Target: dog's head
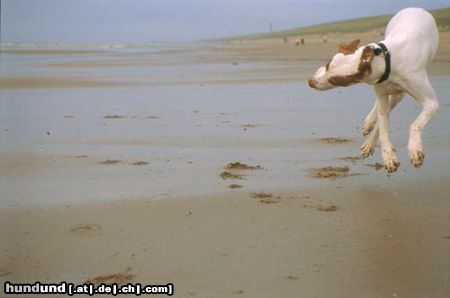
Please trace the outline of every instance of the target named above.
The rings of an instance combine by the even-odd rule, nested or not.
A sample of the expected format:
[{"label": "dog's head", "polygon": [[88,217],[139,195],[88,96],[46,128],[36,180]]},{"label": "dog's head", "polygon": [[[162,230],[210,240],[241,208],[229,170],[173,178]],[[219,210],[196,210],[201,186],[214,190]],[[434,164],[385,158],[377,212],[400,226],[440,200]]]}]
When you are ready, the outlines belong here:
[{"label": "dog's head", "polygon": [[328,90],[339,86],[344,87],[363,82],[367,82],[372,72],[372,64],[374,57],[379,55],[381,50],[375,44],[371,44],[357,48],[360,42],[359,38],[346,45],[340,45],[338,53],[334,55],[332,59],[324,66],[320,67],[314,75],[308,80],[309,86],[317,90]]}]

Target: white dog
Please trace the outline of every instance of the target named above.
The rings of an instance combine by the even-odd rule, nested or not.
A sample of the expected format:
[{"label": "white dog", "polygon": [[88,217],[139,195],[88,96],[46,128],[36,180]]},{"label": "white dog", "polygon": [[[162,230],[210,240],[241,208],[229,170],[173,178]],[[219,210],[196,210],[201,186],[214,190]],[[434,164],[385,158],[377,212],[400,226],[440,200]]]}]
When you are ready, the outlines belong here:
[{"label": "white dog", "polygon": [[[318,90],[326,90],[339,86],[349,86],[353,84],[364,82],[374,86],[377,99],[373,108],[365,119],[362,128],[363,135],[371,134],[361,147],[361,158],[365,158],[372,154],[379,136],[385,168],[389,172],[395,172],[400,164],[396,156],[394,147],[390,139],[388,130],[389,122],[389,113],[402,99],[406,92],[422,105],[423,109],[415,121],[411,124],[408,148],[410,161],[416,167],[422,166],[424,155],[422,140],[422,130],[437,111],[439,106],[434,90],[429,80],[426,70],[438,48],[438,32],[435,21],[431,14],[420,8],[406,8],[397,13],[388,23],[383,41],[366,45],[358,48],[359,40],[356,40],[349,44],[340,46],[339,53],[334,56],[326,66],[321,67],[309,81],[309,86]],[[374,128],[378,117],[378,125]]]}]

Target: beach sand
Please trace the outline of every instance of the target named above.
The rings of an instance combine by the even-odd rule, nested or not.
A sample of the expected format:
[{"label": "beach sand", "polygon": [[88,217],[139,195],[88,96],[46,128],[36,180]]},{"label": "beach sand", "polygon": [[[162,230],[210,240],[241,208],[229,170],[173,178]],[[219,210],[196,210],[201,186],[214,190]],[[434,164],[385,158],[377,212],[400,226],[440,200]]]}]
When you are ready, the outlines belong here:
[{"label": "beach sand", "polygon": [[448,195],[450,188],[444,179],[426,184],[420,179],[399,185],[392,183],[388,187],[376,184],[348,187],[342,181],[340,188],[333,182],[324,183],[321,188],[271,190],[271,194],[280,198],[273,203],[261,202],[242,190],[185,198],[173,198],[156,201],[136,200],[118,201],[99,204],[76,205],[42,208],[24,208],[1,212],[1,237],[8,240],[2,244],[2,279],[18,282],[39,280],[44,282],[67,281],[78,283],[98,277],[126,272],[132,275],[131,281],[146,284],[165,284],[171,281],[175,286],[175,295],[181,297],[232,297],[236,295],[244,297],[389,297],[445,297],[448,293],[448,224]]},{"label": "beach sand", "polygon": [[441,36],[441,47],[430,71],[442,108],[423,133],[426,157],[423,167],[417,170],[409,164],[406,149],[409,124],[420,111],[413,100],[406,98],[393,113],[391,131],[401,164],[397,173],[389,175],[379,165],[381,159],[379,147],[368,160],[359,161],[359,146],[363,141],[359,126],[374,102],[374,94],[367,85],[318,93],[307,87],[305,80],[331,56],[339,42],[361,37],[363,43],[380,39],[375,35],[329,35],[327,45],[320,44],[321,37],[307,37],[304,48],[277,40],[242,40],[133,49],[71,49],[69,54],[60,49],[10,49],[2,54],[2,70],[0,74],[0,196],[0,282],[89,282],[159,284],[174,283],[175,297],[449,297],[450,185],[449,127],[450,111],[450,34],[443,32]]}]

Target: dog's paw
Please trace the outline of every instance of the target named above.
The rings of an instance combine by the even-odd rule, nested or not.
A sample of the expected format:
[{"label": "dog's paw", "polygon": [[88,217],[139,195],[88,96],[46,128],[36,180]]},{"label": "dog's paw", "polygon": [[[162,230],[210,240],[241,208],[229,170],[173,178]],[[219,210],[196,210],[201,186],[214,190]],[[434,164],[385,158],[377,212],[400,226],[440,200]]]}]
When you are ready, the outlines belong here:
[{"label": "dog's paw", "polygon": [[374,121],[367,121],[367,120],[363,122],[361,130],[364,137],[365,136],[366,136],[373,130],[375,123]]},{"label": "dog's paw", "polygon": [[394,173],[397,169],[399,167],[400,163],[397,159],[398,158],[394,158],[396,157],[389,159],[384,162],[385,166],[385,170],[386,169],[388,173]]},{"label": "dog's paw", "polygon": [[364,142],[360,148],[360,158],[363,159],[367,158],[368,157],[374,153],[374,144],[370,142]]},{"label": "dog's paw", "polygon": [[395,149],[393,148],[383,148],[382,151],[382,156],[384,161],[385,169],[386,169],[388,173],[392,173],[396,171],[400,164],[400,163],[397,158],[395,153]]},{"label": "dog's paw", "polygon": [[408,153],[410,161],[413,166],[417,168],[421,166],[423,163],[425,157],[423,147],[421,140],[417,140],[419,141],[413,139],[412,141],[411,139],[408,145]]},{"label": "dog's paw", "polygon": [[410,150],[409,152],[409,156],[411,164],[415,167],[417,168],[421,166],[423,163],[425,156],[423,151],[421,150]]}]

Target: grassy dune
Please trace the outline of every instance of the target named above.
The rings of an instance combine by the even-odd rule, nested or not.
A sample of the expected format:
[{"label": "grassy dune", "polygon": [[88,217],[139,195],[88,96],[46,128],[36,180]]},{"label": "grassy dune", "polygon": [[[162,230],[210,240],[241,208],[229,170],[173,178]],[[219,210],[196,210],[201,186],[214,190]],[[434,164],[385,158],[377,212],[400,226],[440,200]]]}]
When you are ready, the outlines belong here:
[{"label": "grassy dune", "polygon": [[[392,15],[384,15],[382,16],[368,17],[334,22],[298,28],[270,33],[264,33],[245,36],[242,38],[249,39],[268,38],[285,37],[301,35],[323,34],[336,33],[365,32],[379,29],[380,31],[384,30],[385,25],[387,24]],[[436,20],[438,26],[441,31],[448,31],[450,28],[450,8],[445,8],[431,11]]]}]

